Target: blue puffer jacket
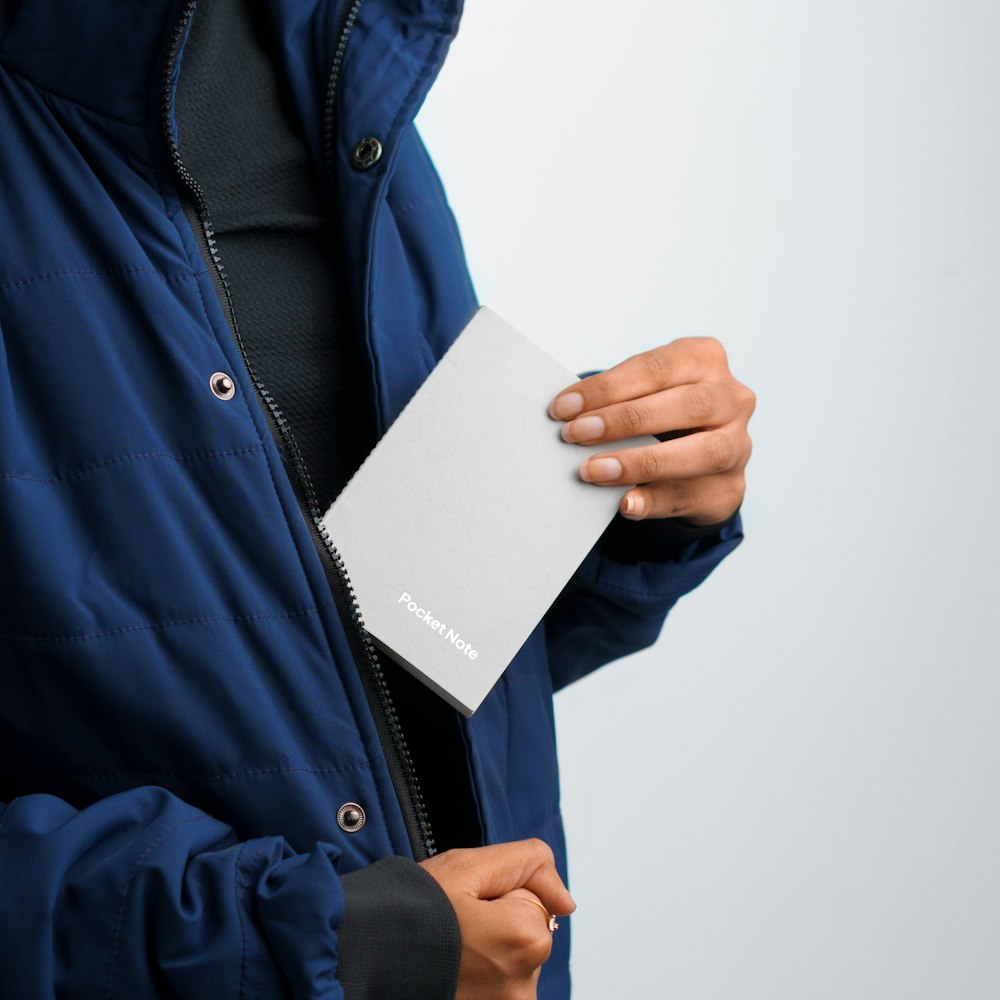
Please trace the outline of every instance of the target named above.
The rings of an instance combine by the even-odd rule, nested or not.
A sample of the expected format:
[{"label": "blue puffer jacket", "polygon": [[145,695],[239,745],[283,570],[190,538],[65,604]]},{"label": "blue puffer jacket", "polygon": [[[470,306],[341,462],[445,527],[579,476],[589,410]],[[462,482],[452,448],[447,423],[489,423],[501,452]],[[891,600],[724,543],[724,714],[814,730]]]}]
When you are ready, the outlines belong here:
[{"label": "blue puffer jacket", "polygon": [[[172,98],[192,4],[183,0],[0,0],[0,800],[0,994],[12,997],[342,997],[334,975],[343,898],[339,876],[392,854],[414,857],[414,846],[360,676],[373,665],[338,570],[285,464],[281,436],[227,323],[223,290],[202,261],[191,193],[173,162]],[[376,425],[383,433],[477,308],[453,217],[412,121],[457,28],[460,0],[268,0],[294,105],[342,228],[355,326],[368,363]],[[478,811],[490,843],[538,835],[550,843],[564,872],[551,693],[604,663],[653,643],[677,597],[697,586],[742,537],[738,516],[719,533],[679,548],[647,523],[648,560],[617,559],[613,545],[596,546],[464,731]],[[563,929],[539,987],[544,1000],[568,997],[568,932]],[[383,156],[367,170],[352,164],[352,150],[366,136],[381,140]],[[352,834],[337,826],[339,806],[361,803],[368,823]],[[209,387],[216,371],[232,375],[236,395],[222,400]]]}]

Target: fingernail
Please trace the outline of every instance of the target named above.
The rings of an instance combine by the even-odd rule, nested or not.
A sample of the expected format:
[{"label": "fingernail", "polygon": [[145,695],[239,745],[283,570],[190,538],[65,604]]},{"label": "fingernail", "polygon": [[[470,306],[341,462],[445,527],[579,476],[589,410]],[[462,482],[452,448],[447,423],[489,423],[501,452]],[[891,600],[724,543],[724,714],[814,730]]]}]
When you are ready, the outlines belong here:
[{"label": "fingernail", "polygon": [[594,440],[603,436],[605,431],[605,425],[603,419],[599,416],[588,416],[576,419],[564,424],[561,431],[561,435],[564,440],[570,442],[578,442]]},{"label": "fingernail", "polygon": [[582,395],[578,392],[570,392],[556,398],[550,406],[549,411],[550,415],[556,419],[570,419],[582,411],[584,403]]},{"label": "fingernail", "polygon": [[634,494],[628,494],[625,499],[622,514],[627,517],[641,518],[645,512],[645,500],[643,496]]},{"label": "fingernail", "polygon": [[585,481],[599,483],[619,479],[622,473],[621,463],[616,458],[594,458],[580,464],[580,475]]}]

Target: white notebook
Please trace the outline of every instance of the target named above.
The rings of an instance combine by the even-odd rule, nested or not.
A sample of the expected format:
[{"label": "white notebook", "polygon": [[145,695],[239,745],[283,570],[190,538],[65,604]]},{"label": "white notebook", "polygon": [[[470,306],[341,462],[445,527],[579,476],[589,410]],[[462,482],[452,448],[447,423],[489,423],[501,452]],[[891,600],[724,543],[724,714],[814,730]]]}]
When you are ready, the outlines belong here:
[{"label": "white notebook", "polygon": [[651,436],[598,446],[571,445],[560,438],[562,423],[547,416],[549,401],[578,377],[491,311],[483,307],[456,340],[322,518],[332,541],[343,556],[367,631],[377,644],[466,716],[475,711],[614,516],[625,487],[602,487],[580,481],[577,467],[587,454],[656,441]]}]

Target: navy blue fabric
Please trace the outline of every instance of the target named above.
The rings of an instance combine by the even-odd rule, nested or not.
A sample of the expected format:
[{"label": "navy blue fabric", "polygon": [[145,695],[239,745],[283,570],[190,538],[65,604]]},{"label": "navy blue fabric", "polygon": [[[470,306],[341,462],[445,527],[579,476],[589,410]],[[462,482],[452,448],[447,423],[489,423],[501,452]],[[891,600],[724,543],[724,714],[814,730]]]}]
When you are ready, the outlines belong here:
[{"label": "navy blue fabric", "polygon": [[[167,42],[182,13],[182,0],[0,0],[0,800],[0,959],[10,997],[280,996],[339,998],[336,930],[344,902],[338,876],[410,848],[374,725],[323,568],[181,206],[160,122],[161,86]],[[458,28],[457,0],[365,0],[345,53],[335,120],[332,176],[323,159],[323,104],[343,11],[330,0],[268,0],[295,108],[341,223],[356,334],[368,367],[374,419],[382,434],[477,308],[453,216],[412,120]],[[738,516],[712,539],[650,547],[647,561],[616,561],[613,546],[596,545],[465,730],[475,791],[489,842],[539,836],[550,843],[565,874],[552,704],[552,690],[655,641],[670,607],[705,578],[742,537]],[[569,996],[567,921],[539,983],[542,1000]],[[352,145],[368,134],[380,137],[386,151],[375,168],[360,172],[348,164]],[[363,803],[369,822],[356,834],[340,832],[335,812],[346,800]],[[229,402],[211,394],[209,375],[229,371],[238,390]]]}]

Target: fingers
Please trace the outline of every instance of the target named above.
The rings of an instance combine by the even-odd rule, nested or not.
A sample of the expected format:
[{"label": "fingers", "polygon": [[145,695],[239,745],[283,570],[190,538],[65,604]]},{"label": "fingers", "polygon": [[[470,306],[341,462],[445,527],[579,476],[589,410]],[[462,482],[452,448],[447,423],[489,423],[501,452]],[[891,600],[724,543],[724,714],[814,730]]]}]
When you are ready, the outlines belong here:
[{"label": "fingers", "polygon": [[632,356],[609,369],[578,381],[557,394],[550,407],[550,415],[557,419],[565,419],[621,401],[640,398],[663,389],[688,383],[709,380],[712,373],[728,371],[725,349],[715,338],[681,338],[670,343]]},{"label": "fingers", "polygon": [[745,476],[741,470],[722,477],[717,476],[662,482],[647,486],[640,486],[628,491],[622,498],[619,509],[623,516],[631,520],[642,520],[646,518],[669,518],[682,517],[694,525],[712,525],[726,521],[742,503],[745,491]]},{"label": "fingers", "polygon": [[480,870],[480,887],[479,898],[495,899],[517,888],[525,888],[535,895],[550,912],[565,914],[574,912],[576,905],[556,870],[552,850],[545,842],[538,839],[530,839],[478,849],[488,855],[482,859]]},{"label": "fingers", "polygon": [[547,913],[542,913],[546,908],[539,898],[525,889],[516,889],[490,904],[496,911],[503,914],[502,919],[509,935],[508,945],[519,957],[525,968],[536,969],[550,958],[554,934],[549,930]]},{"label": "fingers", "polygon": [[505,900],[512,899],[518,899],[530,906],[541,920],[543,928],[551,934],[560,927],[551,911],[543,904],[541,900],[527,889],[521,888],[513,890],[505,896],[500,898]]},{"label": "fingers", "polygon": [[574,912],[576,905],[556,870],[552,850],[545,842],[537,838],[477,848],[448,851],[423,864],[442,883],[447,882],[478,899],[495,900],[516,889],[525,888],[538,897],[551,912],[563,915]]},{"label": "fingers", "polygon": [[479,848],[453,849],[419,862],[443,887],[458,917],[462,943],[462,956],[456,1000],[535,1000],[539,968],[548,959],[552,946],[552,934],[548,926],[548,913],[568,914],[576,906],[556,872],[551,849],[541,840],[533,839]]},{"label": "fingers", "polygon": [[734,384],[701,382],[671,388],[587,412],[563,425],[561,432],[563,439],[570,442],[590,444],[661,432],[665,429],[691,429],[720,426],[732,420],[740,411],[740,400]]},{"label": "fingers", "polygon": [[540,868],[524,882],[524,888],[535,894],[546,908],[552,913],[560,915],[568,915],[576,910],[577,905],[563,883],[553,864]]},{"label": "fingers", "polygon": [[630,438],[653,436],[659,441],[587,455],[578,468],[583,481],[606,486],[631,488],[620,498],[619,513],[630,519],[681,517],[693,525],[713,525],[726,521],[742,503],[745,487],[745,470],[752,448],[747,426],[756,406],[756,394],[732,376],[724,348],[713,338],[685,338],[629,358],[613,368],[582,379],[558,393],[548,409],[551,417],[565,421],[560,433],[566,442],[600,446]]},{"label": "fingers", "polygon": [[521,899],[534,906],[535,910],[541,915],[543,910],[545,911],[545,918],[547,922],[550,913],[539,898],[529,890],[522,887],[523,888],[515,888],[505,895],[500,899]]},{"label": "fingers", "polygon": [[553,940],[542,911],[542,903],[527,890],[516,889],[497,900],[480,900],[465,896],[456,901],[462,940],[462,956],[456,1000],[536,1000],[536,989],[540,968],[550,957]]},{"label": "fingers", "polygon": [[700,432],[665,442],[601,453],[587,458],[580,464],[579,474],[585,481],[601,485],[616,486],[650,483],[664,479],[676,480],[723,474],[745,464],[749,457],[749,441],[740,425],[729,425],[715,430]]}]

